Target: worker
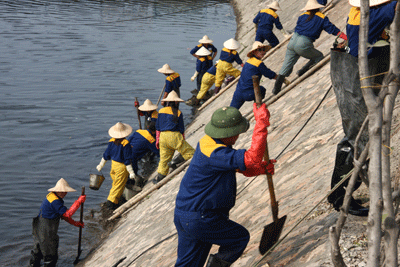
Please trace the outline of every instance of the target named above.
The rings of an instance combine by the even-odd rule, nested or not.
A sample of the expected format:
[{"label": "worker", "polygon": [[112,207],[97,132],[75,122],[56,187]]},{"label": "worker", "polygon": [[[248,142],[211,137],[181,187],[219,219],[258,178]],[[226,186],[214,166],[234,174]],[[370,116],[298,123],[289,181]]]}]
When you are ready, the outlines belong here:
[{"label": "worker", "polygon": [[284,61],[277,78],[272,93],[276,95],[279,93],[285,78],[291,74],[294,66],[300,57],[304,57],[310,60],[296,73],[300,76],[306,72],[314,65],[323,59],[324,55],[319,50],[315,49],[313,44],[315,40],[319,38],[322,30],[346,40],[347,40],[347,36],[343,33],[333,24],[329,21],[328,17],[323,14],[318,9],[325,7],[319,4],[316,0],[308,0],[307,5],[300,11],[306,11],[299,16],[294,33],[288,44]]},{"label": "worker", "polygon": [[[117,208],[119,203],[119,200],[124,190],[128,177],[131,179],[138,179],[133,170],[131,162],[132,154],[132,148],[129,142],[126,138],[128,136],[132,133],[132,128],[130,125],[120,122],[118,122],[109,129],[108,133],[111,138],[100,162],[96,169],[100,172],[107,160],[112,160],[110,175],[113,182],[105,205],[109,210],[113,210]],[[140,191],[140,188],[135,188],[135,191]],[[140,182],[135,180],[136,185]]]},{"label": "worker", "polygon": [[239,76],[241,72],[237,69],[232,66],[232,63],[235,62],[243,67],[244,65],[240,57],[238,52],[236,51],[240,46],[239,42],[238,42],[232,38],[224,42],[224,47],[221,52],[219,62],[217,68],[215,80],[215,85],[214,94],[218,93],[227,74],[235,77],[235,78]]},{"label": "worker", "polygon": [[177,150],[180,154],[174,162],[175,166],[191,158],[194,153],[194,149],[185,141],[184,132],[185,129],[182,112],[177,107],[179,102],[185,101],[179,98],[175,91],[172,91],[164,100],[167,104],[167,106],[159,110],[159,115],[156,124],[156,146],[160,151],[160,159],[157,172],[158,172],[157,176],[152,182],[156,184],[167,176],[169,169],[168,164],[173,157],[175,151]]},{"label": "worker", "polygon": [[[169,65],[168,64],[164,64],[162,68],[158,69],[158,72],[164,74],[166,77],[165,89],[164,92],[163,99],[165,99],[171,91],[175,91],[179,97],[180,95],[180,91],[181,81],[179,73],[178,73],[171,69]],[[165,104],[163,100],[162,99],[161,103],[164,107]]]},{"label": "worker", "polygon": [[[140,129],[127,138],[132,148],[132,153],[131,162],[133,170],[135,174],[136,179],[132,180],[132,179],[128,180],[127,184],[134,190],[136,190],[135,185],[140,188],[142,188],[144,184],[144,180],[138,173],[138,161],[144,157],[147,153],[151,152],[158,156],[159,156],[159,151],[156,146],[156,127],[155,129],[156,122],[150,121],[147,125],[147,129],[145,130]],[[131,181],[137,181],[137,183],[131,184]]]},{"label": "worker", "polygon": [[[254,90],[252,76],[256,75],[259,77],[264,76],[270,79],[276,79],[277,76],[275,72],[266,67],[262,60],[261,60],[269,49],[271,49],[271,45],[263,45],[260,41],[255,41],[252,46],[252,50],[247,54],[248,59],[245,63],[234,94],[231,102],[230,106],[239,109],[243,105],[245,101],[251,101],[255,100]],[[265,96],[266,90],[263,86],[260,86],[260,90],[262,98],[266,97]],[[287,79],[287,83],[289,82]]]},{"label": "worker", "polygon": [[241,225],[229,219],[229,211],[235,206],[236,192],[236,171],[248,177],[269,173],[274,174],[274,161],[262,161],[266,146],[267,128],[269,124],[269,112],[264,104],[258,109],[255,104],[253,109],[256,122],[253,133],[251,146],[250,150],[241,149],[237,150],[232,148],[241,133],[245,132],[249,127],[249,123],[235,107],[223,107],[216,110],[213,114],[211,120],[205,127],[205,136],[201,138],[197,145],[193,158],[181,182],[177,196],[174,217],[174,221],[178,234],[178,256],[175,267],[185,266],[202,267],[206,261],[209,252],[213,244],[219,245],[219,250],[217,254],[210,255],[207,265],[209,267],[222,267],[229,266],[239,258],[247,246],[250,236],[248,230]]},{"label": "worker", "polygon": [[32,227],[33,226],[34,249],[31,252],[30,267],[39,267],[42,259],[44,260],[44,266],[51,267],[55,267],[58,259],[58,253],[59,237],[57,233],[59,226],[60,218],[74,226],[83,228],[85,223],[72,220],[72,216],[77,210],[86,200],[86,195],[81,195],[68,210],[64,203],[64,198],[68,192],[75,192],[76,190],[70,187],[65,179],[61,178],[56,184],[55,187],[48,189],[49,192],[41,205],[39,215],[33,219]]},{"label": "worker", "polygon": [[145,116],[145,128],[147,129],[149,124],[152,122],[154,122],[155,123],[158,117],[157,106],[158,105],[154,105],[149,99],[146,99],[142,105],[141,104],[140,106],[138,101],[135,101],[135,108],[136,106],[139,110],[139,115],[141,116]]},{"label": "worker", "polygon": [[[331,51],[331,78],[333,87],[342,119],[342,125],[345,136],[338,144],[335,159],[335,164],[331,180],[331,188],[334,188],[341,180],[343,175],[345,175],[353,169],[353,165],[354,157],[360,155],[354,155],[355,149],[355,141],[358,135],[357,150],[360,153],[364,150],[369,138],[367,129],[360,133],[359,132],[368,112],[362,93],[360,79],[358,63],[359,28],[360,24],[360,1],[351,0],[349,5],[352,5],[347,21],[348,48],[343,51],[339,49]],[[390,26],[393,21],[397,5],[396,1],[392,2],[388,0],[377,0],[370,3],[370,16],[369,23],[368,42],[372,47],[368,52],[368,65],[370,74],[374,84],[382,84],[384,75],[376,75],[385,73],[389,70],[390,50],[389,44],[386,40],[386,32],[385,28]],[[335,210],[340,211],[346,191],[347,182],[345,182],[329,195],[328,200],[333,206]],[[352,215],[359,216],[368,216],[369,209],[361,205],[358,200],[351,197],[348,213]],[[368,164],[364,164],[361,169],[360,175],[365,175],[368,170]],[[353,193],[361,184],[360,176],[353,189]],[[379,41],[388,44],[385,46],[373,46]]]},{"label": "worker", "polygon": [[[213,40],[209,39],[210,38],[206,35],[204,35],[203,38],[198,41],[200,44],[193,48],[190,52],[195,58],[199,59],[198,57],[200,56],[196,55],[196,53],[199,49],[203,47],[210,51],[210,55],[212,58],[213,61],[217,54],[217,48],[212,44],[213,42]],[[197,65],[197,62],[196,63]]]},{"label": "worker", "polygon": [[202,79],[204,75],[209,68],[213,66],[212,55],[211,57],[211,52],[204,47],[202,47],[195,53],[198,57],[198,58],[196,66],[196,70],[194,74],[191,78],[191,81],[195,81],[193,80],[197,79],[197,90],[200,92]]},{"label": "worker", "polygon": [[268,41],[271,47],[276,47],[279,43],[278,39],[273,32],[273,27],[275,23],[276,28],[280,30],[287,39],[289,36],[287,32],[283,28],[280,22],[279,17],[276,13],[279,9],[279,12],[281,9],[278,2],[274,1],[273,3],[269,4],[267,9],[262,9],[253,20],[253,23],[255,23],[256,32],[256,36],[255,41],[258,41],[262,43],[266,40]]}]

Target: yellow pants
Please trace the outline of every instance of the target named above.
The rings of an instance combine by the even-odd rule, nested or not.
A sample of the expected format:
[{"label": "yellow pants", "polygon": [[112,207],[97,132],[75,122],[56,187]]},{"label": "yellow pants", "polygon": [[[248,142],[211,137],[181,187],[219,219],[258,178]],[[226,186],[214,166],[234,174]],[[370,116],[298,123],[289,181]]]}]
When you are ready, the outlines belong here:
[{"label": "yellow pants", "polygon": [[164,131],[160,133],[159,145],[160,151],[160,159],[157,172],[163,175],[167,175],[169,171],[168,163],[172,160],[175,150],[179,152],[185,160],[191,159],[194,153],[194,148],[187,143],[184,139],[182,134],[180,132]]},{"label": "yellow pants", "polygon": [[236,79],[241,73],[242,72],[232,66],[232,63],[229,63],[225,61],[220,60],[218,63],[216,72],[215,83],[215,87],[221,87],[222,84],[227,74],[235,77]]},{"label": "yellow pants", "polygon": [[196,98],[200,100],[200,98],[201,100],[210,88],[211,88],[215,81],[215,75],[209,74],[211,73],[206,72],[203,76],[201,83],[201,87],[200,91],[197,96]]},{"label": "yellow pants", "polygon": [[126,184],[129,174],[127,170],[126,169],[126,165],[122,163],[116,161],[112,161],[110,175],[112,179],[113,183],[112,182],[112,187],[110,190],[109,195],[107,199],[117,205],[122,194]]}]

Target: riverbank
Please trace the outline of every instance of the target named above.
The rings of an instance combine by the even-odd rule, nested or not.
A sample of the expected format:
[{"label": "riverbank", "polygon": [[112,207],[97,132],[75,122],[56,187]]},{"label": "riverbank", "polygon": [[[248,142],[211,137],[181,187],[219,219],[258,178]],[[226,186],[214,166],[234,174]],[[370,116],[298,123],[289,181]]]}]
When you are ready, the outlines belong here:
[{"label": "riverbank", "polygon": [[[287,236],[275,250],[261,262],[259,266],[292,266],[298,267],[331,266],[328,232],[329,227],[335,224],[338,215],[324,199],[330,188],[330,180],[333,169],[337,143],[343,138],[341,119],[334,94],[330,87],[330,67],[329,62],[270,105],[271,124],[269,128],[268,145],[271,158],[275,158],[283,152],[276,165],[274,180],[276,196],[279,203],[279,214],[288,216],[281,237]],[[124,213],[109,236],[82,262],[77,266],[147,266],[173,266],[176,259],[177,237],[173,219],[175,199],[184,170],[162,187],[155,191]],[[245,226],[251,234],[250,241],[242,256],[231,266],[252,266],[261,259],[258,249],[259,243],[264,226],[272,222],[267,182],[264,177],[248,178],[237,174],[238,194],[236,204],[230,214],[231,219]],[[366,262],[365,218],[350,216],[343,233],[344,238],[341,243],[346,263],[350,266],[363,266]],[[258,10],[266,7],[259,2],[233,0],[238,27],[236,37],[242,45],[240,55],[244,61],[254,39],[254,25],[252,21]],[[198,114],[186,131],[187,140],[193,147],[204,134],[204,127],[216,109],[229,104],[235,89],[234,85]],[[282,10],[278,13],[285,29],[292,29],[306,1],[297,1],[284,0],[279,2]],[[345,22],[349,7],[346,1],[341,1],[328,12],[329,20],[340,28],[344,28]],[[265,63],[268,67],[277,72],[282,64],[286,49],[286,44],[268,57]],[[334,37],[324,31],[315,43],[316,48],[328,56]],[[397,148],[400,138],[399,101],[397,101],[394,113],[392,144]],[[234,148],[250,148],[252,132],[255,122],[251,120],[250,130],[240,136]],[[392,157],[393,178],[398,172],[399,152],[394,149]],[[270,98],[273,81],[263,78],[260,84],[268,89],[266,98]],[[316,113],[288,148],[284,149],[311,116],[316,109]],[[355,193],[368,202],[367,188],[363,187]],[[241,109],[242,114],[251,114],[252,104],[247,102]],[[296,71],[307,61],[300,59],[289,79],[294,80]],[[305,217],[322,199],[322,203],[296,227],[297,223]],[[277,31],[278,40],[284,40],[283,36]],[[144,192],[154,185],[147,183]],[[215,253],[219,247],[213,246],[211,253]]]}]

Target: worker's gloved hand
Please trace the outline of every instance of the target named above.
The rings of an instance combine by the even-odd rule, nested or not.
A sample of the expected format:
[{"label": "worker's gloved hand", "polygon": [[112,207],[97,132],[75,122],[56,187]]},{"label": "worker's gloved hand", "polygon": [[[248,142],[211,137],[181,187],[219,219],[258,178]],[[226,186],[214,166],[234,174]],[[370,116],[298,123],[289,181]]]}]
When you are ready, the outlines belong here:
[{"label": "worker's gloved hand", "polygon": [[291,36],[285,31],[286,30],[282,28],[281,31],[281,33],[285,36],[283,37],[288,38]]},{"label": "worker's gloved hand", "polygon": [[284,84],[287,85],[288,85],[292,82],[286,78],[284,80]]},{"label": "worker's gloved hand", "polygon": [[82,222],[76,221],[69,217],[65,217],[64,214],[62,218],[64,219],[64,220],[70,224],[75,226],[78,227],[84,228],[84,223]]},{"label": "worker's gloved hand", "polygon": [[129,178],[131,179],[135,179],[135,174],[134,172],[131,164],[127,165],[126,164],[126,168],[129,174]]},{"label": "worker's gloved hand", "polygon": [[99,166],[98,164],[96,168],[99,173],[104,166],[106,162],[107,161],[103,158],[102,158],[100,164],[99,162]]},{"label": "worker's gloved hand", "polygon": [[277,161],[275,160],[271,160],[267,161],[263,161],[256,165],[251,166],[253,167],[247,167],[246,165],[246,170],[244,171],[238,171],[247,177],[249,177],[266,174],[268,173],[272,175],[274,174],[274,163]]},{"label": "worker's gloved hand", "polygon": [[160,131],[156,131],[156,148],[159,149],[159,145]]},{"label": "worker's gloved hand", "polygon": [[266,147],[266,140],[268,133],[267,128],[270,124],[269,121],[270,115],[268,110],[265,104],[262,104],[258,109],[256,104],[254,103],[253,109],[255,118],[256,120],[256,124],[253,131],[252,142],[250,149],[245,152],[244,157],[244,161],[246,168],[258,168],[258,165],[262,162],[264,154]]},{"label": "worker's gloved hand", "polygon": [[135,107],[139,107],[140,105],[138,101],[135,101],[134,104]]},{"label": "worker's gloved hand", "polygon": [[337,35],[338,37],[344,40],[347,40],[347,35],[342,32],[339,32]]},{"label": "worker's gloved hand", "polygon": [[85,202],[86,198],[86,195],[81,195],[71,206],[63,215],[63,217],[70,218],[77,210],[81,205],[81,204]]},{"label": "worker's gloved hand", "polygon": [[198,74],[197,70],[191,78],[192,83],[194,80],[195,80],[199,73]]}]

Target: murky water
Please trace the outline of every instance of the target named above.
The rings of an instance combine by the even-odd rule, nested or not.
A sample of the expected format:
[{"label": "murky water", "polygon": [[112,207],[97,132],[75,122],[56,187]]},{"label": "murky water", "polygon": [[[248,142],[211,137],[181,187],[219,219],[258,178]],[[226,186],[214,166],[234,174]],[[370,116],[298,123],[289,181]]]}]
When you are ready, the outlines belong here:
[{"label": "murky water", "polygon": [[[220,51],[225,40],[235,36],[236,25],[232,7],[225,1],[133,1],[101,1],[1,0],[0,5],[0,224],[0,266],[20,265],[27,266],[32,243],[31,220],[37,213],[48,188],[52,187],[61,176],[79,192],[67,194],[65,201],[68,208],[79,195],[81,186],[87,186],[87,199],[85,206],[86,227],[83,231],[83,258],[99,239],[101,229],[89,215],[89,210],[99,210],[100,203],[105,201],[111,185],[109,175],[110,163],[104,169],[106,180],[99,191],[88,190],[89,173],[93,172],[106,147],[109,127],[120,121],[131,124],[134,129],[138,128],[137,117],[133,106],[134,98],[138,97],[142,103],[147,97],[156,103],[166,78],[156,70],[166,63],[182,75],[181,96],[187,100],[195,86],[190,80],[195,68],[195,58],[188,53],[206,33]],[[60,227],[59,266],[71,266],[76,256],[78,239],[78,229],[62,221]],[[191,108],[181,104],[186,124],[190,121]],[[79,219],[79,211],[73,218]]]}]

